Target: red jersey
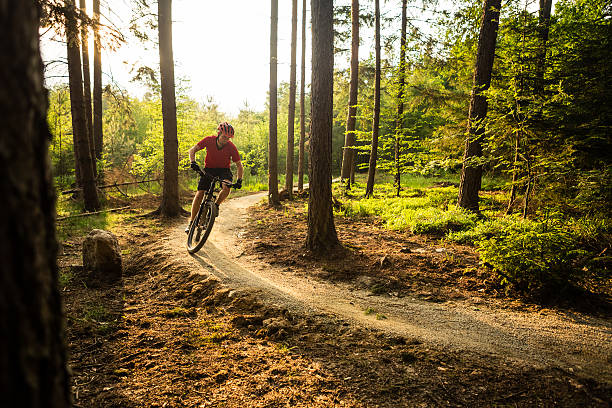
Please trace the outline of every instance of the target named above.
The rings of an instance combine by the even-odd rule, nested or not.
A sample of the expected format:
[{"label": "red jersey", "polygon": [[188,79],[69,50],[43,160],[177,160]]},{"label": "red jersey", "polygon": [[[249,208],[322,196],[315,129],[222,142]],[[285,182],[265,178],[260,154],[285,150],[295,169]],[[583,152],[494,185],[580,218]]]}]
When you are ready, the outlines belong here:
[{"label": "red jersey", "polygon": [[205,168],[230,168],[230,159],[234,162],[240,161],[240,157],[236,146],[230,141],[221,149],[218,148],[216,143],[217,137],[213,135],[204,138],[197,143],[197,146],[201,149],[206,148],[207,153],[205,160]]}]

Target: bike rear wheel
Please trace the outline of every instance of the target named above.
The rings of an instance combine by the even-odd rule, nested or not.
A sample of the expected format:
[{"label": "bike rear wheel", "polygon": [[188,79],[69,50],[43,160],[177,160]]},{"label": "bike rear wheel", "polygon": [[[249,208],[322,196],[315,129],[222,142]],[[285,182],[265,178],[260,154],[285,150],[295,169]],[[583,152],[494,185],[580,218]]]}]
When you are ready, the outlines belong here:
[{"label": "bike rear wheel", "polygon": [[190,227],[187,239],[187,248],[189,253],[193,254],[200,250],[206,241],[212,229],[217,213],[217,208],[214,202],[206,201],[200,208],[196,217],[193,221]]}]

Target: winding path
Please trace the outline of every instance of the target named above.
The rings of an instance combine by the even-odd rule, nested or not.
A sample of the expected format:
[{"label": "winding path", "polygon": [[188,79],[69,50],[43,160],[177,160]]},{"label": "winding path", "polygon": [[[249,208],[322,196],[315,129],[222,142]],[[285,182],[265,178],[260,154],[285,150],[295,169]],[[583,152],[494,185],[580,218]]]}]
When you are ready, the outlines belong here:
[{"label": "winding path", "polygon": [[[369,292],[353,288],[348,285],[317,280],[295,274],[288,268],[275,267],[243,254],[240,244],[242,229],[247,219],[246,209],[265,198],[265,192],[230,200],[221,206],[220,214],[208,241],[200,252],[189,259],[204,274],[211,273],[230,287],[245,287],[262,293],[264,298],[276,305],[303,314],[330,314],[353,323],[452,349],[502,357],[517,363],[539,368],[548,367],[559,367],[603,382],[612,383],[612,320],[574,314],[568,315],[552,312],[545,315],[532,312],[521,312],[496,309],[480,304],[477,308],[467,302],[431,303],[408,297],[371,296]],[[177,253],[183,252],[189,258],[185,246],[185,235],[182,226],[172,232],[169,243]],[[377,313],[363,314],[367,308],[373,309]],[[377,319],[376,314],[384,314],[385,319]]]}]

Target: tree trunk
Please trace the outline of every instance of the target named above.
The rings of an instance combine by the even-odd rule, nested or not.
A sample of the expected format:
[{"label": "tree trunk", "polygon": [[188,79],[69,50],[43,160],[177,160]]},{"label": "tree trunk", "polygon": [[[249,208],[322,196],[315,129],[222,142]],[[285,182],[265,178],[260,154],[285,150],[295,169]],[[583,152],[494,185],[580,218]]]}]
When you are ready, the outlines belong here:
[{"label": "tree trunk", "polygon": [[271,23],[270,46],[270,83],[269,87],[270,99],[269,136],[268,189],[268,196],[269,204],[274,206],[279,204],[278,182],[277,137],[277,56],[278,14],[278,0],[271,0]]},{"label": "tree trunk", "polygon": [[[88,140],[89,140],[90,154],[92,158],[94,177],[97,177],[97,170],[95,150],[95,145],[93,136],[92,121],[92,108],[91,85],[91,80],[88,47],[88,25],[81,21],[82,73],[83,71],[83,101],[85,109],[85,116]],[[80,6],[81,12],[84,16],[86,13],[86,4],[85,0],[80,0]]]},{"label": "tree trunk", "polygon": [[312,30],[311,130],[310,144],[308,226],[308,231],[306,247],[315,253],[322,253],[339,244],[334,223],[331,190],[332,131],[333,97],[333,7],[332,1],[320,0],[311,0]]},{"label": "tree trunk", "polygon": [[373,190],[377,160],[378,136],[379,129],[380,107],[380,92],[381,72],[380,27],[380,17],[379,0],[375,0],[375,51],[376,57],[375,80],[375,94],[372,131],[372,139],[367,182],[365,196],[370,198],[373,194]]},{"label": "tree trunk", "polygon": [[527,178],[526,184],[526,188],[523,206],[523,210],[522,217],[525,218],[527,217],[528,207],[529,209],[530,198],[533,186],[533,178],[531,164],[530,155],[528,151],[526,154],[526,163],[527,171],[526,180]]},{"label": "tree trunk", "polygon": [[406,36],[407,18],[406,14],[407,4],[407,0],[402,0],[402,19],[400,47],[399,78],[398,105],[395,132],[395,162],[396,168],[395,181],[397,190],[396,194],[398,198],[400,196],[401,186],[400,146],[403,133],[403,123],[404,93],[406,60]]},{"label": "tree trunk", "polygon": [[93,131],[93,136],[95,151],[95,156],[97,160],[102,160],[103,140],[102,111],[102,82],[101,59],[101,45],[99,32],[100,16],[100,0],[93,0],[94,26],[94,57],[93,80],[93,123],[92,127]]},{"label": "tree trunk", "polygon": [[546,67],[546,56],[547,44],[549,33],[550,21],[552,5],[552,0],[539,0],[539,16],[538,33],[540,41],[540,46],[538,50],[538,62],[536,65],[536,93],[542,93],[544,89],[544,75]]},{"label": "tree trunk", "polygon": [[468,134],[465,146],[464,158],[459,190],[458,203],[459,207],[475,212],[479,212],[479,205],[478,194],[481,187],[482,171],[482,165],[474,162],[482,156],[482,141],[485,131],[483,122],[486,117],[488,107],[487,98],[481,93],[488,89],[490,85],[500,13],[501,0],[485,0],[480,32],[479,36],[473,84],[468,119]]},{"label": "tree trunk", "polygon": [[306,49],[305,51],[306,43],[306,0],[302,0],[302,43],[301,67],[300,112],[300,137],[299,144],[298,167],[298,191],[302,193],[304,184],[304,159],[305,137],[305,59]]},{"label": "tree trunk", "polygon": [[[519,162],[521,142],[523,138],[522,136],[523,118],[522,114],[523,110],[524,101],[523,97],[525,93],[525,74],[523,68],[525,64],[523,50],[525,49],[527,22],[527,12],[526,8],[523,14],[523,23],[521,50],[519,53],[520,69],[520,74],[516,105],[516,112],[514,115],[519,125],[519,129],[517,129],[515,139],[515,151],[513,163],[512,183],[508,205],[506,210],[506,214],[510,214],[514,202],[516,198],[517,184],[519,176]],[[525,3],[525,8],[528,6]]]},{"label": "tree trunk", "polygon": [[174,217],[179,215],[181,208],[179,204],[178,179],[178,149],[174,70],[172,42],[172,0],[158,0],[158,7],[159,46],[160,62],[161,88],[163,125],[164,163],[164,181],[160,211],[160,215],[166,217]]},{"label": "tree trunk", "polygon": [[3,81],[0,91],[0,108],[3,113],[3,125],[0,130],[1,150],[0,171],[3,176],[0,181],[0,226],[0,257],[2,264],[0,272],[0,390],[4,406],[31,408],[66,408],[71,406],[71,393],[64,333],[65,329],[60,294],[58,289],[57,246],[55,235],[55,198],[48,153],[51,136],[47,126],[47,96],[44,88],[43,68],[39,47],[39,2],[32,0],[13,1],[0,0],[2,15],[0,34],[3,44],[0,50],[0,77]]},{"label": "tree trunk", "polygon": [[358,55],[359,45],[359,0],[352,0],[351,12],[352,24],[352,39],[351,50],[350,73],[349,104],[348,109],[346,130],[341,173],[341,179],[347,181],[347,188],[350,188],[351,182],[351,169],[354,164],[354,160],[355,152],[353,148],[355,141],[356,116],[357,110],[359,57]]},{"label": "tree trunk", "polygon": [[296,79],[296,53],[297,31],[297,0],[292,0],[292,24],[291,47],[290,81],[289,105],[288,118],[287,151],[285,189],[289,195],[289,199],[292,199],[293,187],[294,146],[295,109]]},{"label": "tree trunk", "polygon": [[81,67],[79,43],[79,38],[76,15],[76,7],[73,0],[66,0],[66,19],[67,53],[68,60],[70,95],[73,130],[75,144],[75,154],[78,164],[83,191],[84,206],[86,211],[96,211],[100,208],[95,182],[93,158],[92,159],[87,132],[85,114],[85,110],[83,100],[83,85],[81,73]]},{"label": "tree trunk", "polygon": [[511,213],[512,206],[516,198],[517,185],[518,181],[518,169],[519,153],[521,138],[520,139],[521,131],[517,131],[515,138],[515,153],[513,163],[512,183],[511,187],[510,196],[508,204],[506,211],[506,215]]}]

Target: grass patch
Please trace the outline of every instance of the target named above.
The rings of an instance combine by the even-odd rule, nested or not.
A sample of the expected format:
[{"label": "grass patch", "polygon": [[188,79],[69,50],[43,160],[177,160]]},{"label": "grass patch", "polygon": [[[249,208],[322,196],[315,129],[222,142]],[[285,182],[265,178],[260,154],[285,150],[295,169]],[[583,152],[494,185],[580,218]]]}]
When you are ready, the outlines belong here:
[{"label": "grass patch", "polygon": [[[416,176],[404,179],[400,196],[396,197],[396,190],[391,182],[376,184],[373,198],[363,199],[365,189],[364,180],[359,178],[350,190],[338,185],[334,187],[335,197],[341,197],[341,207],[335,211],[335,215],[350,218],[377,218],[388,229],[436,236],[453,242],[475,246],[483,264],[489,267],[506,287],[514,287],[526,293],[557,291],[576,286],[587,287],[593,282],[609,281],[612,258],[607,252],[610,242],[611,222],[605,217],[593,217],[571,218],[564,214],[545,212],[530,219],[500,215],[500,210],[504,209],[508,198],[506,193],[499,190],[504,184],[502,179],[489,179],[482,184],[493,190],[481,192],[481,217],[455,206],[459,188],[448,180]],[[381,175],[379,181],[390,180],[389,176]],[[376,313],[368,308],[365,314]]]}]

